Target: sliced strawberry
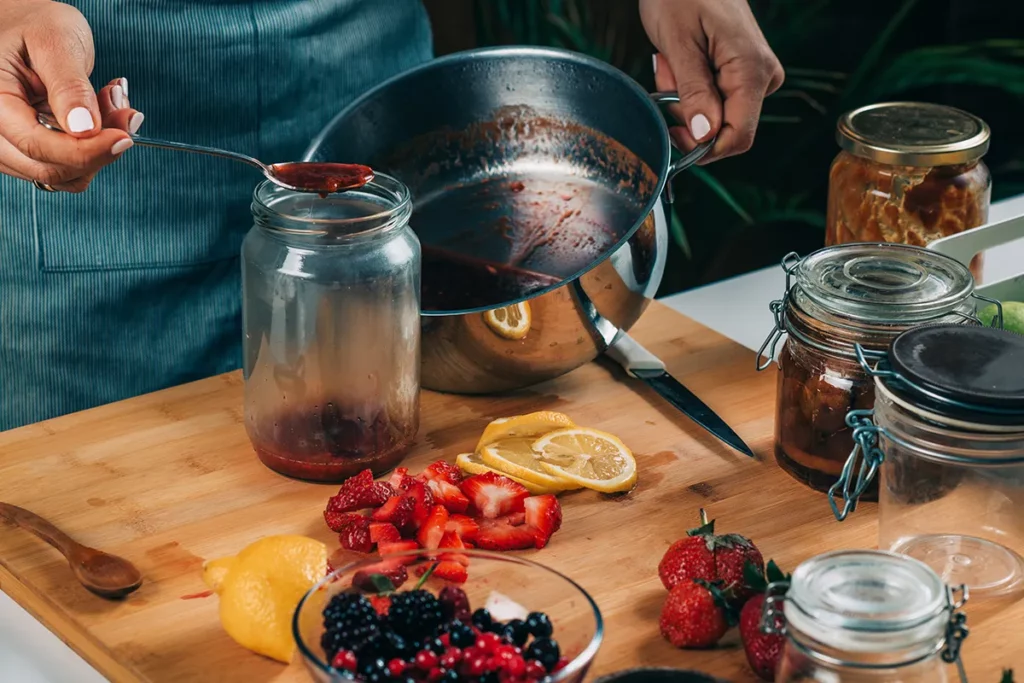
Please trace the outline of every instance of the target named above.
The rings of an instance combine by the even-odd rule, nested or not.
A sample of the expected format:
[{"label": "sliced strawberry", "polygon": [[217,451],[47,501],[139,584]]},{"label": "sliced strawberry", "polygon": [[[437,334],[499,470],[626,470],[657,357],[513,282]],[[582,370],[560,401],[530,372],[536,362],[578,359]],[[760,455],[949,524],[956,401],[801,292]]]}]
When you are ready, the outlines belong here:
[{"label": "sliced strawberry", "polygon": [[330,510],[324,510],[324,517],[328,527],[336,533],[339,533],[351,523],[362,524],[363,519],[369,521],[363,515],[355,513],[347,513],[333,512]]},{"label": "sliced strawberry", "polygon": [[349,521],[339,532],[339,541],[344,548],[357,552],[368,553],[373,550],[373,543],[370,538],[369,529],[369,518],[356,515],[351,515]]},{"label": "sliced strawberry", "polygon": [[387,522],[399,529],[403,528],[412,521],[415,505],[415,501],[404,495],[397,495],[391,497],[379,508],[373,512],[371,516],[373,520],[380,522]]},{"label": "sliced strawberry", "polygon": [[554,495],[548,494],[547,495],[533,496],[525,500],[525,522],[534,532],[537,548],[544,548],[553,534],[560,528],[562,520],[562,510],[557,499]]},{"label": "sliced strawberry", "polygon": [[410,482],[414,480],[411,476],[408,475],[408,469],[404,467],[397,467],[392,473],[387,482],[397,491],[406,490]]},{"label": "sliced strawberry", "polygon": [[439,481],[444,481],[453,485],[457,486],[463,481],[463,476],[460,468],[443,460],[439,460],[427,467],[421,475],[424,479]]},{"label": "sliced strawberry", "polygon": [[[438,549],[451,549],[464,550],[466,547],[459,536],[455,533],[451,531],[446,531],[443,535],[439,544]],[[446,553],[440,556],[441,561],[454,561],[462,564],[468,566],[469,562],[469,557],[461,553]]]},{"label": "sliced strawberry", "polygon": [[[395,542],[382,542],[378,544],[378,553],[382,556],[386,556],[392,554],[415,550],[421,546],[414,540],[403,540]],[[417,562],[418,558],[415,554],[410,554],[401,558],[395,558],[395,561],[399,562],[404,565],[408,565]]]},{"label": "sliced strawberry", "polygon": [[430,491],[423,482],[415,481],[410,485],[407,496],[414,501],[414,506],[412,519],[408,527],[401,530],[408,535],[409,532],[414,533],[423,523],[427,519],[434,504],[432,495]]},{"label": "sliced strawberry", "polygon": [[427,481],[427,485],[432,494],[435,504],[443,505],[450,512],[458,514],[465,513],[469,507],[470,501],[457,486],[442,479],[432,479]]},{"label": "sliced strawberry", "polygon": [[417,539],[422,547],[429,549],[436,549],[439,545],[449,519],[449,514],[446,508],[440,505],[435,505],[432,509],[430,515],[420,528],[418,532]]},{"label": "sliced strawberry", "polygon": [[479,526],[476,521],[466,515],[452,514],[446,526],[446,531],[454,532],[464,541],[471,541],[475,536],[479,530]]},{"label": "sliced strawberry", "polygon": [[432,575],[434,577],[454,583],[465,583],[468,578],[468,571],[465,565],[455,561],[442,561],[437,566]]},{"label": "sliced strawberry", "polygon": [[327,510],[336,513],[343,513],[382,505],[396,492],[388,482],[374,482],[371,470],[367,469],[345,481],[341,486],[337,494],[328,500]]},{"label": "sliced strawberry", "polygon": [[461,490],[468,498],[479,513],[485,518],[493,519],[506,514],[524,511],[524,501],[529,495],[528,489],[508,478],[490,471],[484,474],[471,477],[463,481]]},{"label": "sliced strawberry", "polygon": [[536,546],[536,541],[534,533],[531,528],[525,525],[512,525],[508,516],[491,520],[483,520],[475,539],[475,546],[482,549],[504,551],[532,548]]},{"label": "sliced strawberry", "polygon": [[371,541],[378,544],[383,543],[397,542],[401,540],[401,536],[398,530],[393,524],[381,522],[371,522],[368,527]]},{"label": "sliced strawberry", "polygon": [[[365,592],[374,593],[388,592],[399,587],[409,578],[406,567],[400,563],[392,563],[382,562],[382,563],[365,568],[355,573],[352,579],[352,586]],[[374,578],[375,576],[380,577],[390,582],[392,588],[388,588],[386,583],[379,578]]]}]

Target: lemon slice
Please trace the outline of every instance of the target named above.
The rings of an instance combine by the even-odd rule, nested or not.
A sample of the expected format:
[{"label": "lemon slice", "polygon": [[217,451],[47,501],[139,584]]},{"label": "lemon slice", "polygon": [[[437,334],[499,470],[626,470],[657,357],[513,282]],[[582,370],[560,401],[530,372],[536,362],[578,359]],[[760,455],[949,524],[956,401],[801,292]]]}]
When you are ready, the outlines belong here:
[{"label": "lemon slice", "polygon": [[637,479],[637,468],[635,459],[629,449],[616,436],[588,428],[568,428],[551,432],[538,439],[532,444],[532,448],[541,458],[540,466],[543,470],[563,481],[571,481],[583,487],[607,493],[630,491],[635,486]]},{"label": "lemon slice", "polygon": [[499,418],[488,424],[480,438],[475,450],[479,453],[485,446],[496,442],[513,438],[522,438],[535,439],[551,431],[577,426],[567,415],[552,411],[539,411],[533,413],[505,418]]},{"label": "lemon slice", "polygon": [[533,495],[557,494],[565,489],[564,485],[554,489],[548,488],[489,467],[481,460],[479,455],[475,453],[464,453],[457,456],[456,463],[462,470],[470,474],[483,474],[491,472],[505,476],[523,486]]},{"label": "lemon slice", "polygon": [[513,340],[520,340],[526,337],[531,327],[532,317],[529,302],[520,302],[512,305],[486,311],[483,316],[486,324],[493,332],[504,339]]},{"label": "lemon slice", "polygon": [[532,438],[517,437],[496,442],[484,447],[479,453],[481,461],[495,470],[552,490],[563,490],[580,488],[579,484],[553,476],[542,468],[540,457],[531,448]]}]

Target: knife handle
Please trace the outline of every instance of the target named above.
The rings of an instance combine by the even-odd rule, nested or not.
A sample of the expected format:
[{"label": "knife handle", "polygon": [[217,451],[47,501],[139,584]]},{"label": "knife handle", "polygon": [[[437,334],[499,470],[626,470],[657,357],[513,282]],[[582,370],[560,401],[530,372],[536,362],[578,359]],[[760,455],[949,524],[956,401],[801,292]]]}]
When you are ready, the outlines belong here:
[{"label": "knife handle", "polygon": [[606,352],[608,356],[618,363],[630,374],[635,376],[635,371],[665,371],[665,366],[663,362],[626,333],[620,331],[615,340]]}]

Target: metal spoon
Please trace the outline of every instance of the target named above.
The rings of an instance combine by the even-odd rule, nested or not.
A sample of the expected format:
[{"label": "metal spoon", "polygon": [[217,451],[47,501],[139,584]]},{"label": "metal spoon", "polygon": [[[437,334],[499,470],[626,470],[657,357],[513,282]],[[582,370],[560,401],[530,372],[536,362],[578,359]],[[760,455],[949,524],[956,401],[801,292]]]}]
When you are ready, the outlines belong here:
[{"label": "metal spoon", "polygon": [[[259,169],[267,179],[284,188],[292,191],[324,194],[349,190],[361,187],[373,179],[374,173],[369,167],[352,164],[308,162],[286,162],[269,165],[253,157],[240,153],[222,149],[155,139],[132,134],[133,142],[142,146],[203,154],[225,158],[244,163]],[[54,116],[41,112],[37,114],[38,123],[55,132],[64,132]],[[312,181],[297,185],[285,180],[289,177]]]},{"label": "metal spoon", "polygon": [[0,516],[20,527],[33,533],[57,549],[65,556],[74,575],[86,588],[101,597],[113,599],[123,597],[137,590],[142,582],[142,576],[138,569],[128,560],[83,545],[75,541],[46,520],[25,509],[0,502]]}]

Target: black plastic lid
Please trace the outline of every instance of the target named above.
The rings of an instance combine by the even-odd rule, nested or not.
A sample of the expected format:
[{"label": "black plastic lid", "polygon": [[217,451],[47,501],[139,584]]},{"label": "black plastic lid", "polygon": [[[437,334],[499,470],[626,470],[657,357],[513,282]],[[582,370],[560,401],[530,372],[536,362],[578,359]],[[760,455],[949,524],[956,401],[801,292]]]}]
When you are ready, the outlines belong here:
[{"label": "black plastic lid", "polygon": [[891,369],[914,386],[901,382],[895,383],[900,392],[941,413],[981,422],[1024,424],[1024,336],[994,328],[958,325],[934,325],[914,328],[903,333],[893,341],[889,349],[888,360]]}]

